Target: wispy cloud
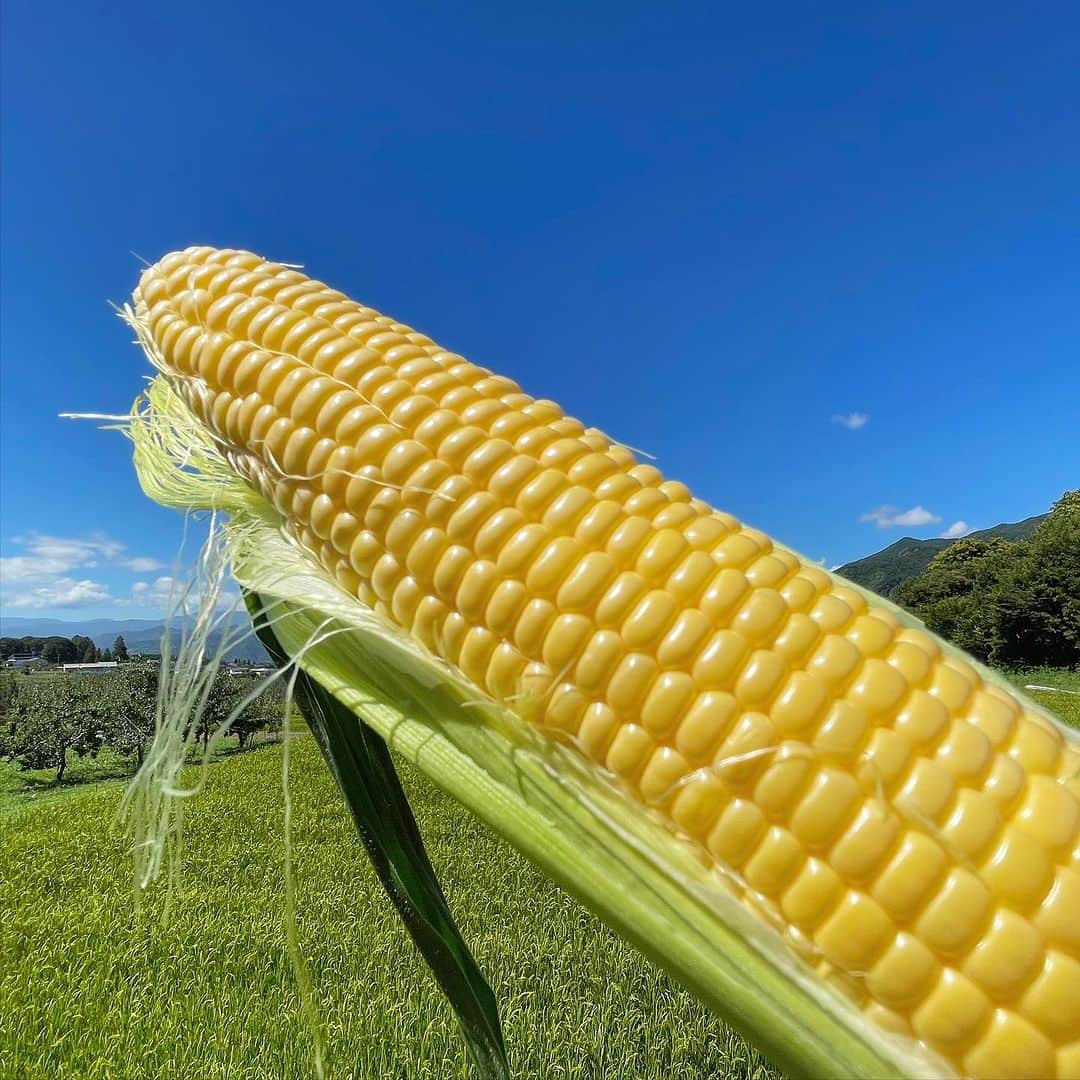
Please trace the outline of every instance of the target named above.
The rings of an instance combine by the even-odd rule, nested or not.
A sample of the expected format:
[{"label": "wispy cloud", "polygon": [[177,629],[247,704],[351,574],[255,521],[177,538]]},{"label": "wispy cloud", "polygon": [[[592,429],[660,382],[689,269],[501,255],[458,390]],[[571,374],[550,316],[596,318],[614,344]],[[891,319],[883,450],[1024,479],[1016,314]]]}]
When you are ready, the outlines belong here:
[{"label": "wispy cloud", "polygon": [[974,527],[962,520],[958,520],[948,527],[945,531],[940,534],[940,537],[949,539],[963,537],[974,531]]},{"label": "wispy cloud", "polygon": [[873,523],[879,528],[906,527],[921,527],[926,525],[939,523],[942,519],[940,515],[935,514],[920,505],[901,511],[896,506],[884,505],[860,516],[860,522],[867,523]]},{"label": "wispy cloud", "polygon": [[60,577],[51,582],[37,586],[27,591],[4,595],[4,606],[20,609],[63,608],[77,608],[108,602],[112,599],[108,587],[102,583],[87,579],[77,580],[67,577]]},{"label": "wispy cloud", "polygon": [[12,541],[27,553],[0,558],[0,583],[7,584],[38,582],[55,584],[55,580],[77,569],[94,569],[104,564],[123,567],[138,573],[147,573],[164,567],[158,560],[144,556],[127,556],[125,545],[101,533],[96,533],[84,538],[64,538],[35,533],[12,537]]},{"label": "wispy cloud", "polygon": [[[169,611],[182,600],[186,609],[190,612],[196,610],[202,601],[201,593],[193,590],[182,596],[184,582],[177,582],[171,575],[162,575],[151,581],[138,581],[133,584],[130,603],[164,612]],[[215,606],[220,609],[235,607],[241,602],[238,590],[226,588],[219,595]]]},{"label": "wispy cloud", "polygon": [[865,426],[869,420],[869,416],[866,412],[854,411],[847,414],[836,414],[832,416],[831,423],[847,428],[849,430],[858,430]]}]

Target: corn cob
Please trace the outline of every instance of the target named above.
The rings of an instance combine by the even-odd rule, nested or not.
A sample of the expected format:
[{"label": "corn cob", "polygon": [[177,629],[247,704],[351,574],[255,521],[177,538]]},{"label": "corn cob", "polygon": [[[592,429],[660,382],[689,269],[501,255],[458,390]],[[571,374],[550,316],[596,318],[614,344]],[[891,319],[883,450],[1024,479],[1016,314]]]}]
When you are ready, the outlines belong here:
[{"label": "corn cob", "polygon": [[706,503],[619,444],[406,327],[293,270],[249,253],[200,247],[169,255],[142,275],[135,308],[177,390],[237,471],[279,511],[289,531],[351,595],[380,613],[543,732],[575,748],[699,849],[723,882],[881,1026],[923,1042],[967,1076],[1080,1077],[1080,753],[1055,728],[922,630],[903,625],[893,612]]}]

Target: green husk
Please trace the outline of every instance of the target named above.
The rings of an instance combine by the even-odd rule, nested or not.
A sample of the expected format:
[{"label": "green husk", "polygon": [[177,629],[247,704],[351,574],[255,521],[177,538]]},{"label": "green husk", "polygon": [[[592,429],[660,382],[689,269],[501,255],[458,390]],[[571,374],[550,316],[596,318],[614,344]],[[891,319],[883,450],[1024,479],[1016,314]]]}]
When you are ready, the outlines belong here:
[{"label": "green husk", "polygon": [[340,588],[310,555],[285,536],[278,512],[246,485],[163,378],[158,377],[137,409],[130,429],[140,481],[148,494],[169,506],[229,511],[228,540],[234,578],[272,610],[275,640],[306,674],[367,724],[394,751],[413,763],[728,1021],[793,1076],[942,1077],[954,1075],[948,1064],[912,1040],[882,1031],[787,948],[779,934],[751,914],[695,852],[576,753],[544,737],[508,709],[491,702],[477,702],[477,688]]}]

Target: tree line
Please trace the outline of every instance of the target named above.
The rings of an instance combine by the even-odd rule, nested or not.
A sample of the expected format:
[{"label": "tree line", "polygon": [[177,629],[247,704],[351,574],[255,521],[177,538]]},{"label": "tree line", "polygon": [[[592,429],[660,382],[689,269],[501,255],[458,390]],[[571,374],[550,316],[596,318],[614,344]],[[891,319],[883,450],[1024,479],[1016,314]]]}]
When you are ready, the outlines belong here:
[{"label": "tree line", "polygon": [[925,571],[896,588],[892,599],[924,620],[929,628],[983,661],[995,665],[1014,667],[1040,666],[1073,667],[1080,665],[1080,489],[1067,492],[1056,502],[1050,514],[1028,539],[1010,542],[1000,538],[959,540],[936,555]]},{"label": "tree line", "polygon": [[91,639],[83,635],[75,635],[71,638],[52,636],[0,637],[0,661],[16,655],[37,655],[50,664],[89,663],[114,660],[122,663],[130,658],[122,635],[117,635],[112,648],[99,649]]},{"label": "tree line", "polygon": [[[154,733],[158,671],[145,664],[132,662],[107,675],[56,675],[47,679],[27,680],[8,674],[0,676],[0,757],[16,762],[23,769],[54,769],[57,782],[61,782],[72,755],[96,757],[106,746],[137,768]],[[212,735],[253,687],[251,679],[218,672],[211,685],[204,711],[188,730],[206,745]],[[249,747],[257,731],[280,729],[283,709],[283,694],[278,680],[247,705],[228,730],[242,750]]]}]

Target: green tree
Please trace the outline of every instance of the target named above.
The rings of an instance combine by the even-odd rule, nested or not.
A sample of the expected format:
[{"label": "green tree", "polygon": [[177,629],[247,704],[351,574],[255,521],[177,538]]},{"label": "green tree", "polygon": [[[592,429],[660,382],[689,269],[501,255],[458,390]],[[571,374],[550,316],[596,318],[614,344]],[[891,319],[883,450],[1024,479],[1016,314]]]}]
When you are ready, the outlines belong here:
[{"label": "green tree", "polygon": [[67,766],[69,750],[81,756],[95,755],[104,742],[107,705],[99,679],[61,675],[21,687],[9,707],[3,730],[3,754],[18,762],[23,769],[54,768],[57,784],[62,781]]},{"label": "green tree", "polygon": [[105,662],[109,662],[113,660],[113,656],[111,651],[108,647],[104,651],[99,654],[99,659]]},{"label": "green tree", "polygon": [[1080,491],[1066,492],[1030,538],[1012,543],[999,539],[958,541],[938,554],[923,573],[900,586],[893,595],[896,601],[922,618],[930,628],[984,661],[1009,666],[1074,666],[1080,663]]},{"label": "green tree", "polygon": [[96,648],[93,642],[89,637],[82,635],[74,635],[72,639],[72,643],[77,662],[85,663],[94,662],[97,655]]},{"label": "green tree", "polygon": [[114,659],[121,662],[128,660],[128,651],[123,636],[118,634],[115,640],[112,651]]},{"label": "green tree", "polygon": [[108,715],[105,724],[105,737],[110,746],[123,756],[134,756],[136,764],[141,764],[147,744],[154,734],[158,677],[157,672],[145,664],[132,663],[126,665],[117,673],[108,677],[105,682]]},{"label": "green tree", "polygon": [[1079,489],[1065,493],[1055,504],[1049,516],[1027,541],[1014,545],[1014,556],[1004,568],[989,597],[994,613],[994,629],[990,657],[993,662],[1009,665],[1044,665],[1069,667],[1080,665],[1080,493]]}]

